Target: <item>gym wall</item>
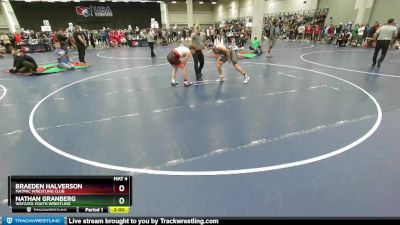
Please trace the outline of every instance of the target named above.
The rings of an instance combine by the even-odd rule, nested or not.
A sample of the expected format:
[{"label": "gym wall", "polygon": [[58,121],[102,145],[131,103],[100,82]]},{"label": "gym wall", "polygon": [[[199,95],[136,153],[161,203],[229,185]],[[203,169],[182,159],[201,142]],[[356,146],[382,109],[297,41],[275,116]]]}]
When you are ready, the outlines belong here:
[{"label": "gym wall", "polygon": [[[178,2],[174,4],[168,2],[168,11],[169,21],[172,28],[176,23],[178,27],[188,26],[187,25],[187,12],[186,3],[184,2]],[[198,2],[193,2],[193,22],[195,23],[199,23],[203,25],[209,25],[213,24],[213,7],[210,3],[200,4],[196,3]]]},{"label": "gym wall", "polygon": [[[214,7],[214,21],[219,22],[223,20],[238,18],[240,14],[239,15],[240,7],[240,2],[244,0],[221,0],[217,2],[217,3]],[[252,7],[249,9],[252,10]]]},{"label": "gym wall", "polygon": [[[319,8],[329,8],[329,11],[325,24],[330,24],[331,22],[334,24],[344,23],[347,21],[355,21],[357,15],[357,11],[354,7],[357,0],[319,0],[318,7]],[[330,17],[332,17],[332,20],[330,20]]]},{"label": "gym wall", "polygon": [[375,1],[371,15],[369,22],[372,23],[378,20],[381,24],[385,24],[389,18],[393,18],[400,22],[400,1],[398,0],[375,0]]},{"label": "gym wall", "polygon": [[[252,16],[253,14],[254,1],[263,1],[261,0],[220,0],[214,8],[214,20],[218,22],[222,20]],[[306,0],[304,4],[304,0],[266,0],[264,14],[270,13],[287,12],[292,12],[299,11],[316,9],[319,0]]]},{"label": "gym wall", "polygon": [[267,3],[267,9],[266,13],[271,13],[288,12],[292,12],[308,10],[313,10],[317,8],[318,0],[269,0]]},{"label": "gym wall", "polygon": [[254,15],[253,14],[253,0],[241,0],[239,3],[239,16],[240,18],[250,16]]},{"label": "gym wall", "polygon": [[6,17],[6,16],[3,12],[3,10],[1,6],[0,9],[0,32],[6,32],[8,33],[9,31],[7,22]]}]

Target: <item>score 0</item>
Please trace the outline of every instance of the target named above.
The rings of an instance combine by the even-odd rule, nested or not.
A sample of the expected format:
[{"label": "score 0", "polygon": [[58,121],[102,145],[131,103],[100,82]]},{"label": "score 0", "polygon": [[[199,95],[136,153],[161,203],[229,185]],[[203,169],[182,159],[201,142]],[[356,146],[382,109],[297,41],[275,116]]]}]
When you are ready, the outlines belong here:
[{"label": "score 0", "polygon": [[124,193],[128,188],[129,191],[129,182],[128,184],[129,178],[127,177],[114,177],[113,180],[118,182],[124,182],[122,183],[114,183],[115,186],[113,187],[116,187],[118,191],[116,192],[120,193]]},{"label": "score 0", "polygon": [[[125,191],[125,185],[120,185],[118,186],[118,190],[121,194],[122,193]],[[125,203],[125,199],[124,197],[120,197],[118,201],[118,202],[120,205],[124,205]]]}]

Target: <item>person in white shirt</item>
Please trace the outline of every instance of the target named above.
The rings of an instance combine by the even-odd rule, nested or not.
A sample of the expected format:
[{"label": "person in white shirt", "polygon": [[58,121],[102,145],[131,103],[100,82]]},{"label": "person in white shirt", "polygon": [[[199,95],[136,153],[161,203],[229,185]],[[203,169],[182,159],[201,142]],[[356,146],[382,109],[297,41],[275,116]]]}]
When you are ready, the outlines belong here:
[{"label": "person in white shirt", "polygon": [[214,41],[213,46],[215,46],[219,44],[225,45],[224,44],[224,43],[223,39],[222,39],[220,34],[219,33]]},{"label": "person in white shirt", "polygon": [[189,81],[188,81],[186,64],[190,57],[190,56],[196,52],[196,48],[194,45],[190,45],[189,48],[188,48],[184,46],[180,46],[171,50],[167,56],[167,59],[173,68],[172,73],[171,85],[174,86],[178,85],[178,83],[176,80],[176,75],[178,68],[181,68],[184,82],[184,86],[189,86],[193,83]]},{"label": "person in white shirt", "polygon": [[147,33],[146,38],[151,51],[151,58],[156,57],[155,53],[154,52],[155,37],[155,33],[154,33],[153,29],[148,28],[147,31]]},{"label": "person in white shirt", "polygon": [[360,46],[363,42],[364,41],[363,38],[364,33],[365,29],[365,25],[363,23],[363,26],[362,24],[358,30],[357,41],[357,45]]},{"label": "person in white shirt", "polygon": [[9,36],[4,33],[3,32],[0,36],[0,39],[3,43],[4,48],[5,46],[5,51],[8,52],[10,52],[10,46],[11,44]]},{"label": "person in white shirt", "polygon": [[[394,20],[392,17],[390,20],[389,18],[387,25],[385,25],[379,28],[374,35],[374,38],[378,40],[377,41],[374,54],[373,57],[373,62],[372,67],[374,67],[378,62],[377,66],[379,69],[385,57],[389,48],[390,44],[393,39],[397,37],[398,33],[397,27],[395,25]],[[380,50],[382,50],[381,56],[377,63],[377,56]]]},{"label": "person in white shirt", "polygon": [[305,27],[304,24],[301,24],[298,28],[298,35],[297,40],[299,41],[303,40],[303,36],[305,31]]}]

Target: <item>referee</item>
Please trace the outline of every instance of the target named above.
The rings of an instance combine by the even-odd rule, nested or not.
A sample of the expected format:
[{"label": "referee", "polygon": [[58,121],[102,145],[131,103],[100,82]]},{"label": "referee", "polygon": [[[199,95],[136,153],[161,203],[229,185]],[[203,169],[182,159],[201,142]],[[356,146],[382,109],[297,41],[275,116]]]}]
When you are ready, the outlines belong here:
[{"label": "referee", "polygon": [[387,25],[385,25],[379,28],[374,35],[374,39],[378,40],[377,41],[373,58],[373,62],[372,67],[376,67],[375,66],[377,62],[377,56],[380,50],[382,49],[381,57],[379,58],[377,66],[379,69],[387,53],[389,47],[392,40],[397,37],[398,32],[393,19],[392,17],[390,20],[389,18]]},{"label": "referee", "polygon": [[202,51],[205,46],[206,38],[206,37],[205,33],[201,32],[200,24],[199,26],[198,23],[195,27],[194,31],[191,35],[192,45],[194,45],[196,51],[193,55],[194,63],[194,67],[196,75],[196,80],[198,81],[202,81],[202,70],[204,66],[204,56]]}]

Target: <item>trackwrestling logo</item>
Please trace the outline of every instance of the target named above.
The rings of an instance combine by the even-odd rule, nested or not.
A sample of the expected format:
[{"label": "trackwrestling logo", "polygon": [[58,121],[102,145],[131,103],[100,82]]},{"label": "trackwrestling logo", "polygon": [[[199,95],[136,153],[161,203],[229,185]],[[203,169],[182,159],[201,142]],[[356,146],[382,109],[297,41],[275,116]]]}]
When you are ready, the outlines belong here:
[{"label": "trackwrestling logo", "polygon": [[37,225],[64,225],[65,223],[65,218],[63,217],[4,217],[3,216],[2,221],[4,225]]},{"label": "trackwrestling logo", "polygon": [[75,10],[77,14],[78,15],[86,17],[92,16],[103,17],[109,17],[113,16],[113,14],[111,8],[108,6],[94,6],[90,5],[89,7],[83,6],[77,6],[76,5]]}]

